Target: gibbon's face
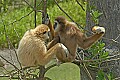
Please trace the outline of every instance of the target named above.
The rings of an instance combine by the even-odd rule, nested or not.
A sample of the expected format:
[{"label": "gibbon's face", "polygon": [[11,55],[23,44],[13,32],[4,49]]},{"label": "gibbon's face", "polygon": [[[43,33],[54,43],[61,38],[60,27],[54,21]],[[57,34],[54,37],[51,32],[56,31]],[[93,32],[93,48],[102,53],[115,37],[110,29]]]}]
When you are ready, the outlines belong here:
[{"label": "gibbon's face", "polygon": [[54,26],[55,32],[59,31],[59,30],[64,28],[67,20],[62,16],[58,16],[55,20],[54,22]]},{"label": "gibbon's face", "polygon": [[49,38],[48,32],[50,31],[45,31],[47,32],[43,32],[43,36],[45,40],[49,39]]},{"label": "gibbon's face", "polygon": [[44,40],[49,39],[49,37],[48,33],[50,30],[48,26],[43,24],[40,25],[35,28],[35,32],[36,36],[44,39]]}]

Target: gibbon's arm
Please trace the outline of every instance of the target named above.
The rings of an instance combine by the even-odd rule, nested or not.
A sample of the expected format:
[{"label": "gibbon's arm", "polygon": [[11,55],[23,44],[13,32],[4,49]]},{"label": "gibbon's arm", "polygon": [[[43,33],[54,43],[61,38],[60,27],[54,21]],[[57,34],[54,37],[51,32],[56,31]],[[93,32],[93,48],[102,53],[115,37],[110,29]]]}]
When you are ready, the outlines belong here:
[{"label": "gibbon's arm", "polygon": [[48,43],[47,47],[47,51],[48,50],[56,44],[60,42],[60,40],[59,36],[55,36],[53,40],[52,41]]},{"label": "gibbon's arm", "polygon": [[50,30],[51,36],[51,40],[54,38],[55,34],[54,29],[50,20],[49,21],[48,26]]},{"label": "gibbon's arm", "polygon": [[46,15],[45,24],[49,27],[50,31],[50,40],[52,40],[53,39],[55,35],[53,26],[48,15],[49,14]]},{"label": "gibbon's arm", "polygon": [[92,31],[95,32],[96,32],[96,33],[89,37],[86,37],[85,35],[78,32],[77,33],[76,37],[77,36],[76,40],[77,38],[77,42],[80,47],[84,49],[90,48],[89,47],[103,36],[105,32],[105,29],[102,27],[96,26],[98,27],[94,26],[96,27],[93,27]]},{"label": "gibbon's arm", "polygon": [[[58,43],[51,48],[44,53],[46,54],[39,54],[38,56],[38,54],[34,57],[36,58],[38,63],[42,65],[46,65],[49,61],[50,63],[50,59],[51,61],[52,59],[54,56],[54,55],[63,53],[64,48],[63,48],[61,43]],[[44,55],[41,57],[39,56]]]}]

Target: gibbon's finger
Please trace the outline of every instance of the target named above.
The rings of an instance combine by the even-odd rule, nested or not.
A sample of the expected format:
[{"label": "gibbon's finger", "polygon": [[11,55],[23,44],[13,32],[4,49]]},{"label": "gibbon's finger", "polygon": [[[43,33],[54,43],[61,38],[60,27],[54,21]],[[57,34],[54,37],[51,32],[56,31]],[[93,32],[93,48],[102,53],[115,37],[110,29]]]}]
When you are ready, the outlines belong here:
[{"label": "gibbon's finger", "polygon": [[45,24],[48,25],[50,21],[50,19],[48,15],[49,14],[46,14],[45,19]]}]

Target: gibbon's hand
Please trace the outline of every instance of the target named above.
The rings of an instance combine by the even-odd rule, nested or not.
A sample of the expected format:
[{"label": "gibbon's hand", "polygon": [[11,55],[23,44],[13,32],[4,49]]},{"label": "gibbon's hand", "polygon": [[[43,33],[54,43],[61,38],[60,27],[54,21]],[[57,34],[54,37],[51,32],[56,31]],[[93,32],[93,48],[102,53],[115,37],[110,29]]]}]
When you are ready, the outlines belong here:
[{"label": "gibbon's hand", "polygon": [[48,15],[48,13],[45,18],[45,24],[48,25],[50,21],[50,19]]},{"label": "gibbon's hand", "polygon": [[100,33],[105,33],[105,28],[104,27],[94,26],[92,29],[92,31],[99,34]]}]

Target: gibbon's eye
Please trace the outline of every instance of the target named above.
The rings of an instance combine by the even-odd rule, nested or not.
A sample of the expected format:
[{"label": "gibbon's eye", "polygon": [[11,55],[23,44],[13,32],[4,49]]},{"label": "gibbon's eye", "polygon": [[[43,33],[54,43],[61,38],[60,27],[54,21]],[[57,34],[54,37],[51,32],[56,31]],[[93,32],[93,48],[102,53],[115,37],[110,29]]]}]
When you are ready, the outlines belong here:
[{"label": "gibbon's eye", "polygon": [[45,34],[46,34],[47,31],[46,31],[44,32],[42,33]]}]

